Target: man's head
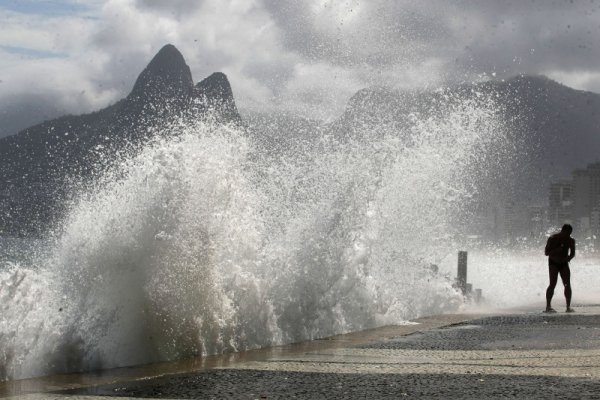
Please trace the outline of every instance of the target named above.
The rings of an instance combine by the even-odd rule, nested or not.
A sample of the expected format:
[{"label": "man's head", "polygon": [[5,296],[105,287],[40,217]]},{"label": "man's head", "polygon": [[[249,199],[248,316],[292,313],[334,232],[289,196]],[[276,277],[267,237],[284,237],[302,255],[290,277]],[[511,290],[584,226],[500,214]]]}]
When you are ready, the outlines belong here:
[{"label": "man's head", "polygon": [[569,235],[572,233],[573,229],[571,225],[569,224],[565,224],[562,226],[561,233],[563,233]]}]

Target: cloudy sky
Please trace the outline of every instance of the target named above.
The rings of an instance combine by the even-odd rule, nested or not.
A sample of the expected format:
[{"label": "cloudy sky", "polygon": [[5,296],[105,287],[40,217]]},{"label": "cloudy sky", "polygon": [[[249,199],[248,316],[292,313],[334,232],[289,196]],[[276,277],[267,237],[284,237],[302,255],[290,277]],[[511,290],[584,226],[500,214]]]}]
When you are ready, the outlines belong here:
[{"label": "cloudy sky", "polygon": [[291,112],[328,120],[339,114],[350,96],[359,89],[372,85],[398,87],[432,87],[457,82],[506,77],[521,73],[543,74],[571,87],[600,92],[600,0],[238,0],[0,0],[0,136],[39,120],[65,113],[80,113],[99,109],[123,97],[130,91],[137,76],[157,51],[166,43],[173,43],[183,54],[197,82],[216,70],[225,72],[230,79],[238,105],[243,110]]}]

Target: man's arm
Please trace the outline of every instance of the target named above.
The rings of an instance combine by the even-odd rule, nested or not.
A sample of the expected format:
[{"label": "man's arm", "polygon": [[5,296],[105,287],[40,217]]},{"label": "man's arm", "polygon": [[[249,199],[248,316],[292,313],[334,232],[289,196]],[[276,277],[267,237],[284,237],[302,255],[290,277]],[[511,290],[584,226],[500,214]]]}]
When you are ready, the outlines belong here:
[{"label": "man's arm", "polygon": [[568,257],[568,261],[569,261],[575,257],[575,240],[573,239],[572,238],[569,244],[569,247],[570,253]]},{"label": "man's arm", "polygon": [[547,256],[549,256],[551,249],[552,251],[551,245],[551,241],[552,237],[549,237],[546,244],[544,254]]}]

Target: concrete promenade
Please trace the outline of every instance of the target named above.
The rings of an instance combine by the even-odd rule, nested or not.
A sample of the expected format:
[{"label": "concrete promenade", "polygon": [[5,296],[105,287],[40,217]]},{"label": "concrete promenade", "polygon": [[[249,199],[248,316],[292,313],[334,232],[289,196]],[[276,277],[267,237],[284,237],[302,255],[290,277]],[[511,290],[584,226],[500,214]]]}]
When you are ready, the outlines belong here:
[{"label": "concrete promenade", "polygon": [[413,325],[384,327],[372,330],[292,345],[184,362],[108,371],[94,375],[72,375],[9,383],[0,387],[4,396],[10,395],[17,399],[95,399],[117,396],[124,398],[187,399],[394,399],[403,398],[521,398],[600,399],[600,306],[576,306],[574,314],[560,313],[549,315],[533,310],[491,315],[445,315],[420,319]]}]

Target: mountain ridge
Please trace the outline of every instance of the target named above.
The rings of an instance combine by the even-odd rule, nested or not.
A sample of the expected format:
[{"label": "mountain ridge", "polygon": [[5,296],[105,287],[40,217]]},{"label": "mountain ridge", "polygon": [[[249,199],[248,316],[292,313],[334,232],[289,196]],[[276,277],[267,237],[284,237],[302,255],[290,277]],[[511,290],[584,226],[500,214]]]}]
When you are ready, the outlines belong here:
[{"label": "mountain ridge", "polygon": [[506,201],[539,202],[547,198],[547,186],[551,180],[569,175],[572,170],[597,160],[600,149],[600,94],[573,89],[544,76],[520,75],[508,79],[459,84],[438,89],[405,91],[386,87],[370,87],[359,90],[350,99],[342,115],[332,123],[324,124],[288,116],[276,118],[256,115],[247,125],[243,122],[236,106],[231,86],[225,74],[216,72],[194,84],[190,69],[183,56],[175,46],[169,44],[162,47],[139,75],[130,93],[116,103],[95,112],[75,116],[69,115],[46,121],[0,139],[0,231],[17,232],[38,231],[60,214],[60,203],[68,194],[67,181],[72,177],[84,178],[97,172],[95,158],[145,143],[174,117],[192,112],[192,118],[207,118],[216,123],[231,123],[243,128],[254,137],[256,145],[278,154],[293,154],[310,151],[323,135],[332,135],[340,140],[356,139],[371,140],[383,131],[407,134],[416,114],[423,118],[446,111],[455,102],[487,96],[499,104],[505,119],[515,121],[515,131],[508,136],[520,147],[514,159],[505,162],[515,162],[511,184],[506,189]]},{"label": "mountain ridge", "polygon": [[[0,229],[14,234],[43,231],[51,222],[60,218],[62,202],[68,195],[69,180],[86,179],[92,175],[99,159],[112,157],[123,148],[134,149],[161,132],[160,128],[179,115],[203,119],[209,118],[213,123],[229,123],[241,125],[242,121],[237,109],[229,81],[224,74],[218,75],[218,79],[203,80],[194,85],[190,70],[181,53],[172,45],[166,45],[157,53],[138,77],[131,92],[124,98],[105,108],[87,114],[63,116],[37,124],[12,135],[0,138]],[[204,87],[213,87],[208,92]]]},{"label": "mountain ridge", "polygon": [[[477,183],[471,205],[464,205],[472,210],[488,207],[516,207],[524,213],[528,206],[547,204],[550,184],[560,179],[569,178],[574,170],[598,161],[600,153],[600,94],[574,89],[543,76],[520,75],[509,79],[488,81],[472,84],[463,84],[444,88],[437,91],[401,91],[375,87],[363,89],[352,98],[342,116],[329,127],[329,133],[343,140],[371,141],[383,135],[398,135],[407,143],[411,143],[411,130],[416,120],[420,121],[443,118],[455,106],[471,101],[475,103],[488,104],[504,125],[497,128],[506,130],[499,135],[503,149],[490,148],[478,156],[480,176],[489,176]],[[519,229],[525,233],[527,227],[523,224]]]}]

